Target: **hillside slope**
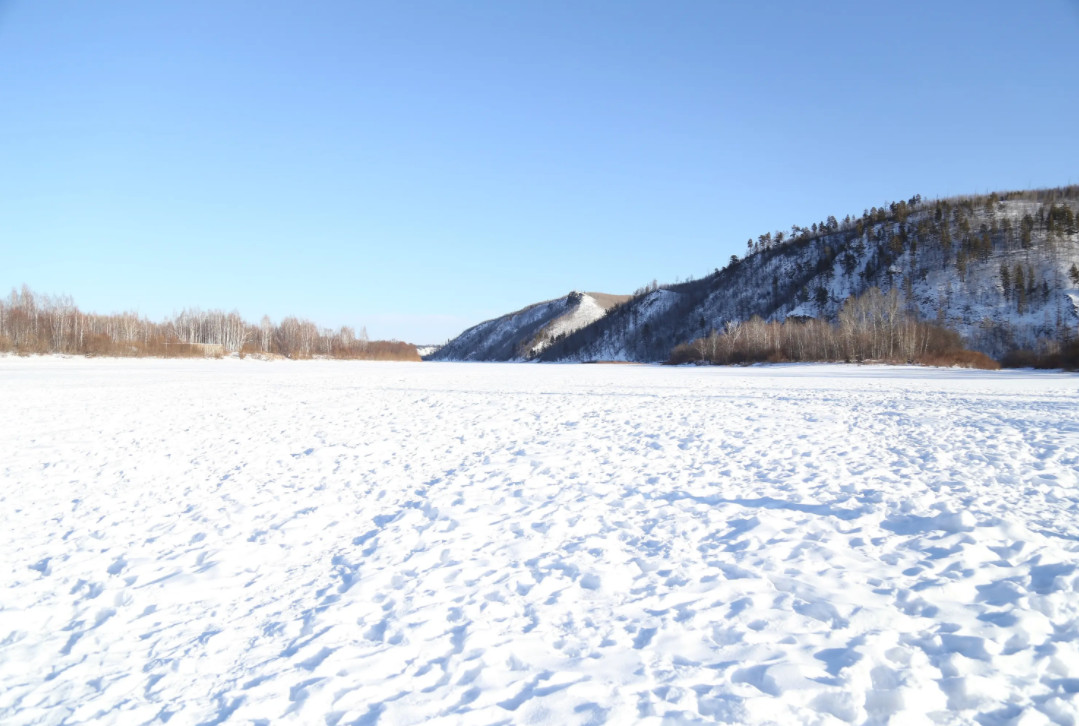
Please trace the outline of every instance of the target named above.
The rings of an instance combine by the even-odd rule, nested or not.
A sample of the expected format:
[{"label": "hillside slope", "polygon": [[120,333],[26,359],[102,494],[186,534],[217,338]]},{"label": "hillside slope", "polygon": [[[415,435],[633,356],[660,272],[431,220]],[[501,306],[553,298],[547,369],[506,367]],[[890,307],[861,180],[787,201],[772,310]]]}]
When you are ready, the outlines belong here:
[{"label": "hillside slope", "polygon": [[665,360],[674,346],[755,316],[780,321],[792,316],[834,319],[845,299],[874,287],[900,290],[911,313],[958,330],[968,346],[995,356],[1019,348],[1036,348],[1047,341],[1075,337],[1079,319],[1079,283],[1073,276],[1079,261],[1078,223],[1079,188],[1073,188],[921,203],[917,198],[839,222],[832,218],[809,230],[794,228],[790,237],[766,235],[750,243],[750,253],[704,279],[647,291],[542,352],[541,360]]},{"label": "hillside slope", "polygon": [[531,359],[542,353],[551,344],[602,318],[609,309],[631,299],[628,295],[571,292],[564,297],[535,304],[509,314],[479,324],[469,329],[430,355],[427,360],[467,360],[502,361]]}]

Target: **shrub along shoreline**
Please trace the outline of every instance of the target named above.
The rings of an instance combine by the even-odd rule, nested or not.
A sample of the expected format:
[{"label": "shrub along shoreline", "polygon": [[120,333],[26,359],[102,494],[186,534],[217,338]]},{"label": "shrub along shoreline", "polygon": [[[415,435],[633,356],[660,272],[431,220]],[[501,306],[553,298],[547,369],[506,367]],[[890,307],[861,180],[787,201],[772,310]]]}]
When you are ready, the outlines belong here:
[{"label": "shrub along shoreline", "polygon": [[676,347],[668,360],[669,364],[697,364],[730,365],[758,363],[817,362],[868,362],[974,368],[994,370],[1003,367],[1079,368],[1079,341],[1067,341],[1057,350],[1041,354],[1025,351],[1011,353],[999,362],[982,353],[964,348],[958,333],[947,328],[919,320],[906,310],[896,289],[883,293],[875,287],[860,296],[848,298],[835,323],[814,319],[789,319],[783,322],[766,322],[757,316],[745,322],[727,325],[725,329]]},{"label": "shrub along shoreline", "polygon": [[370,341],[364,328],[357,334],[352,327],[343,326],[336,330],[318,327],[311,321],[290,316],[275,324],[265,315],[257,325],[244,320],[234,311],[187,309],[161,322],[150,321],[133,312],[104,315],[82,312],[68,296],[37,295],[25,285],[5,299],[0,298],[0,353],[33,354],[62,354],[117,357],[221,357],[232,354],[273,356],[292,359],[327,358],[369,360],[417,361],[422,359],[415,345],[398,341]]}]

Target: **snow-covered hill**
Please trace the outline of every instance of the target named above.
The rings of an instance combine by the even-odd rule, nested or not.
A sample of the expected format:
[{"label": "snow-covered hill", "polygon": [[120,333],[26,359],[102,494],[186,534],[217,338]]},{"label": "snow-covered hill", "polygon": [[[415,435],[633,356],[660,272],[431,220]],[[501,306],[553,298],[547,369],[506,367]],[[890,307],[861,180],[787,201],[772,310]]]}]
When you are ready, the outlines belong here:
[{"label": "snow-covered hill", "polygon": [[500,361],[533,359],[554,342],[602,318],[608,309],[628,300],[630,296],[572,292],[564,297],[535,304],[501,317],[483,322],[467,330],[459,336],[428,356],[429,360],[479,360]]},{"label": "snow-covered hill", "polygon": [[592,325],[552,345],[540,357],[544,360],[665,360],[674,346],[754,316],[780,321],[792,316],[834,319],[846,299],[874,287],[900,290],[911,312],[959,331],[968,346],[996,356],[1017,348],[1037,348],[1043,341],[1075,336],[1079,320],[1079,289],[1071,271],[1079,264],[1079,235],[1076,228],[1079,192],[1070,195],[1031,200],[1029,193],[972,200],[945,200],[923,204],[917,200],[855,220],[823,222],[815,233],[800,232],[790,240],[755,242],[750,254],[703,279],[642,293]]}]

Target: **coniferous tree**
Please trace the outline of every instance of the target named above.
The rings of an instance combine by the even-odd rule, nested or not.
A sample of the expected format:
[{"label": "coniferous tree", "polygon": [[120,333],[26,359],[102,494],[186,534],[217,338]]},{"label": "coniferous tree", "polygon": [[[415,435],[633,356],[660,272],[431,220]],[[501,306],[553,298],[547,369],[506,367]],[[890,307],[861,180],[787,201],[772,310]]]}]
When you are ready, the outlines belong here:
[{"label": "coniferous tree", "polygon": [[1021,222],[1021,231],[1020,235],[1021,239],[1021,245],[1023,249],[1030,249],[1032,245],[1032,234],[1034,227],[1034,220],[1029,213],[1024,215]]},{"label": "coniferous tree", "polygon": [[1024,279],[1024,274],[1021,265],[1016,263],[1014,270],[1016,307],[1018,313],[1023,314],[1026,309],[1027,294]]}]

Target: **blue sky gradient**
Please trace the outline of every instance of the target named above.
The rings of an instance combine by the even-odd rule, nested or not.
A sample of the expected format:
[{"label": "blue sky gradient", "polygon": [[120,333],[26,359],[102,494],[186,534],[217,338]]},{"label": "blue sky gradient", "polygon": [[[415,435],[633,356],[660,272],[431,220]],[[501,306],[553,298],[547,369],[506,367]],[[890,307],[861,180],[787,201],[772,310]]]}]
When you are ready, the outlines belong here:
[{"label": "blue sky gradient", "polygon": [[1079,2],[1062,0],[1022,5],[1000,2],[815,3],[471,2],[376,3],[188,0],[184,2],[0,0],[0,292],[25,282],[41,293],[69,293],[85,311],[134,310],[157,320],[186,306],[235,309],[250,320],[296,314],[326,326],[365,325],[372,336],[436,343],[483,319],[576,289],[621,293],[651,283],[705,275],[745,250],[745,238],[919,194],[929,197],[1079,182]]}]

